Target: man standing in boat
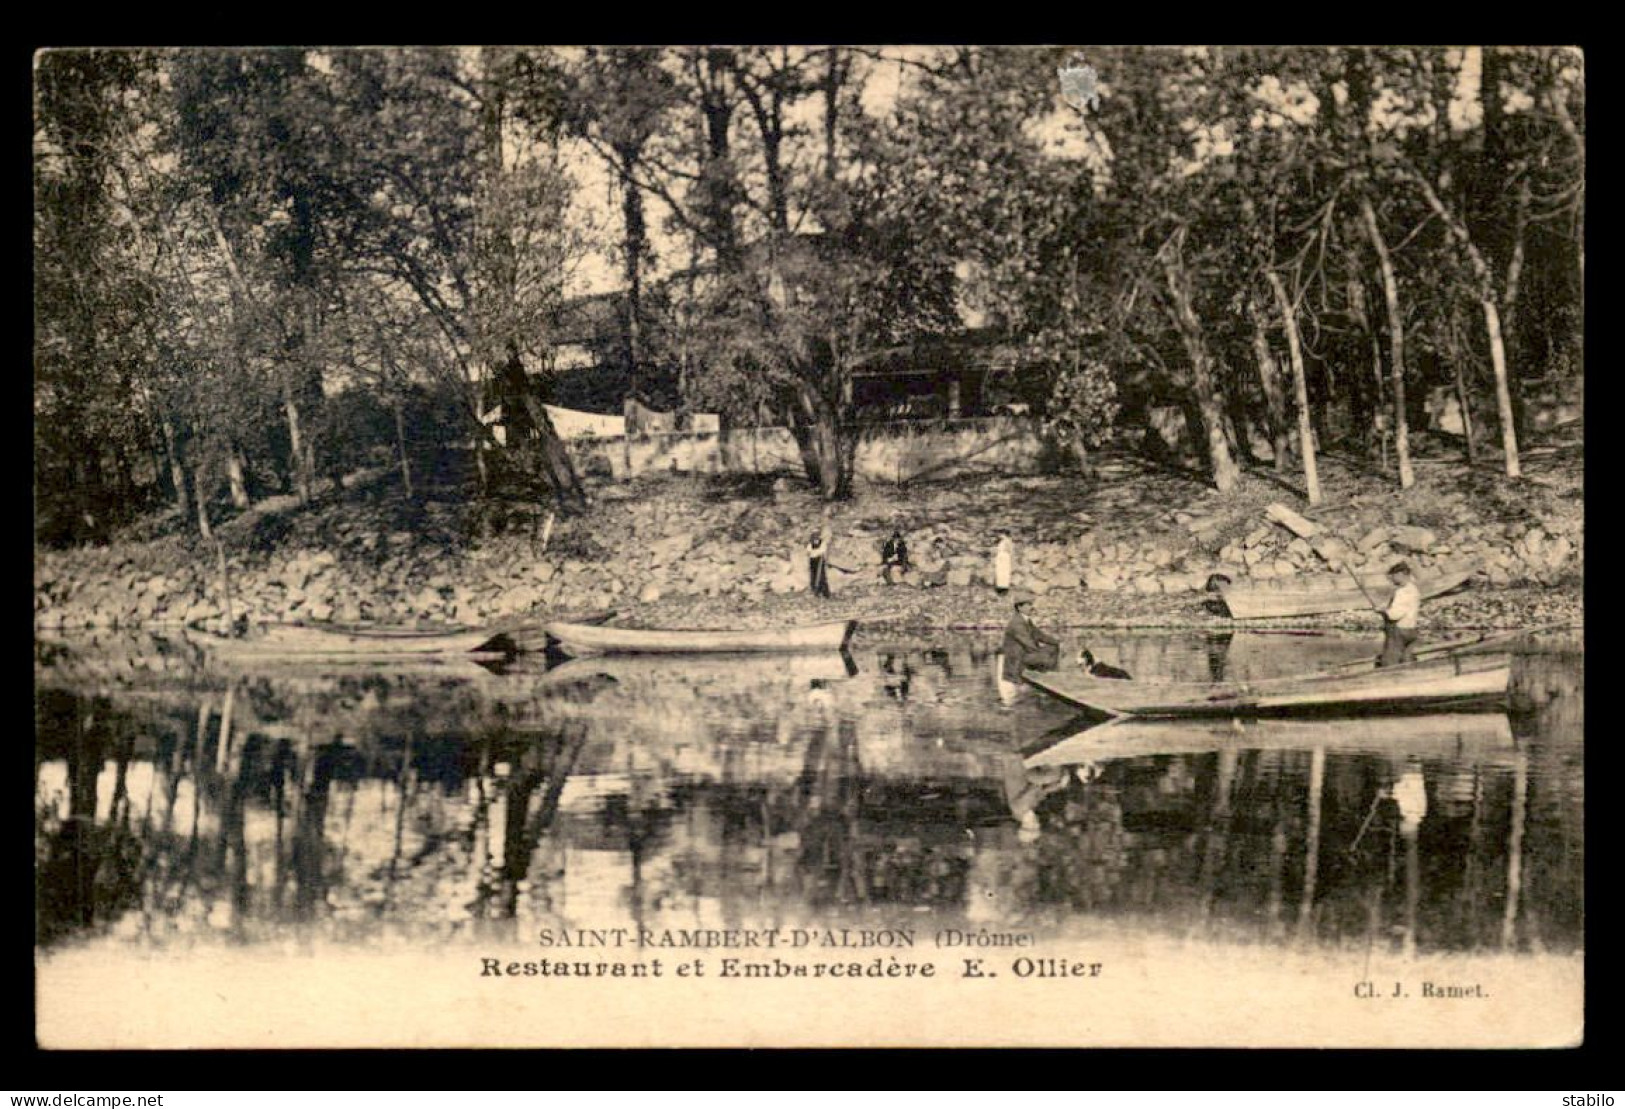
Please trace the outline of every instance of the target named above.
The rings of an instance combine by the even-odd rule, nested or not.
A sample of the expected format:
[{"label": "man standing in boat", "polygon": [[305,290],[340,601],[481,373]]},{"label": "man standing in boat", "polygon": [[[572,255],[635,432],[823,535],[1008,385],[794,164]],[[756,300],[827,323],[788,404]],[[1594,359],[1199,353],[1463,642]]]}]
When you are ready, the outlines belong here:
[{"label": "man standing in boat", "polygon": [[1414,661],[1413,647],[1418,637],[1417,624],[1420,608],[1421,596],[1408,563],[1400,560],[1389,569],[1388,576],[1395,589],[1393,596],[1386,608],[1373,606],[1384,618],[1384,643],[1377,667],[1387,667]]}]

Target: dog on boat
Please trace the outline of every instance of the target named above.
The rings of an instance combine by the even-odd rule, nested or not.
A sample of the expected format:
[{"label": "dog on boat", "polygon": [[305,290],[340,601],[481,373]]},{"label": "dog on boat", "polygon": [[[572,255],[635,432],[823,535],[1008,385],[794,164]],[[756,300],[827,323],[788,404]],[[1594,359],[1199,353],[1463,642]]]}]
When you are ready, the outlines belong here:
[{"label": "dog on boat", "polygon": [[1097,678],[1127,680],[1131,679],[1131,675],[1125,670],[1107,663],[1097,661],[1089,649],[1085,648],[1081,651],[1079,658],[1080,663],[1088,673]]}]

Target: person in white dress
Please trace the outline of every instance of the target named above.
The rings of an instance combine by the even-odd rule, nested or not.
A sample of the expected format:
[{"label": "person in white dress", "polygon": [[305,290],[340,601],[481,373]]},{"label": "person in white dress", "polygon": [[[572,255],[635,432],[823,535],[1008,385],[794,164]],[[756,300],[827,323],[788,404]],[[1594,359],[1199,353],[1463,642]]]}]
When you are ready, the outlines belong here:
[{"label": "person in white dress", "polygon": [[1003,595],[1008,592],[1012,583],[1014,554],[1012,541],[1008,532],[1001,530],[998,535],[994,556],[994,583],[997,594]]}]

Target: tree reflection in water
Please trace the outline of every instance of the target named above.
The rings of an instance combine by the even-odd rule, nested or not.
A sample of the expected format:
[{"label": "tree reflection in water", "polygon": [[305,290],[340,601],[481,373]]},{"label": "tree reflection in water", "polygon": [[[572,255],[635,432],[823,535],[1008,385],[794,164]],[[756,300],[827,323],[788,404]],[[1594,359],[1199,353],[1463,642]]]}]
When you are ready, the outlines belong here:
[{"label": "tree reflection in water", "polygon": [[[1583,852],[1580,671],[1571,657],[1534,657],[1523,679],[1529,710],[1487,737],[1389,735],[1352,743],[1332,732],[1168,733],[1065,765],[1024,768],[1015,743],[1061,722],[1040,697],[1002,707],[993,686],[986,651],[888,650],[861,672],[809,663],[603,661],[532,674],[449,676],[401,671],[240,676],[108,694],[48,683],[37,692],[36,832],[39,943],[111,931],[124,943],[267,942],[289,933],[371,943],[385,937],[523,936],[536,926],[807,921],[837,915],[888,923],[994,921],[1038,927],[1095,917],[1199,937],[1413,950],[1577,950],[1581,941]],[[1206,640],[1136,647],[1135,664],[1207,667]],[[1248,667],[1272,661],[1253,643]]]},{"label": "tree reflection in water", "polygon": [[[106,698],[79,699],[44,690],[36,703],[36,726],[59,737],[59,751],[66,757],[66,798],[37,798],[36,877],[37,930],[41,944],[55,942],[78,930],[93,928],[140,904],[140,876],[143,858],[142,843],[131,830],[127,775],[134,740]],[[116,776],[108,820],[97,820],[99,779],[108,750],[114,754]],[[36,748],[36,777],[43,752]]]},{"label": "tree reflection in water", "polygon": [[[1537,829],[1528,821],[1529,754],[1510,746],[1473,760],[1326,750],[1224,750],[1203,754],[1130,757],[1111,760],[1088,785],[1075,778],[1038,808],[1044,829],[1032,894],[1037,900],[1104,915],[1150,914],[1184,920],[1194,935],[1296,937],[1304,943],[1356,943],[1413,956],[1418,950],[1517,949],[1518,923],[1532,913],[1548,940],[1560,931],[1562,951],[1579,945],[1579,872],[1567,865],[1565,839],[1577,827],[1578,809],[1569,805]],[[1532,904],[1523,875],[1538,872],[1544,894]],[[1533,837],[1539,835],[1538,863],[1530,860]]]}]

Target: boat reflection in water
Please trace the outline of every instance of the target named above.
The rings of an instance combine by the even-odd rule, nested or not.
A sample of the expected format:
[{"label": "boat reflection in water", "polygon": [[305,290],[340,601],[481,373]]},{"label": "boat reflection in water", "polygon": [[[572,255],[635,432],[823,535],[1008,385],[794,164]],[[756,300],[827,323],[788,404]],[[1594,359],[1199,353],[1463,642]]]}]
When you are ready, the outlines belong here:
[{"label": "boat reflection in water", "polygon": [[[1583,843],[1579,665],[1573,656],[1531,658],[1524,712],[1345,721],[1125,722],[1092,729],[1022,758],[1068,715],[1042,696],[1001,703],[989,643],[862,645],[857,655],[585,659],[548,670],[529,663],[498,672],[466,665],[189,668],[185,657],[120,659],[106,650],[41,656],[37,663],[36,838],[39,943],[46,948],[92,941],[130,952],[224,942],[254,947],[321,940],[368,945],[532,936],[541,927],[795,927],[808,921],[928,929],[992,920],[1041,931],[1104,917],[1177,935],[1385,946],[1395,950],[1580,949]],[[1205,668],[1202,639],[1153,648]]]}]

